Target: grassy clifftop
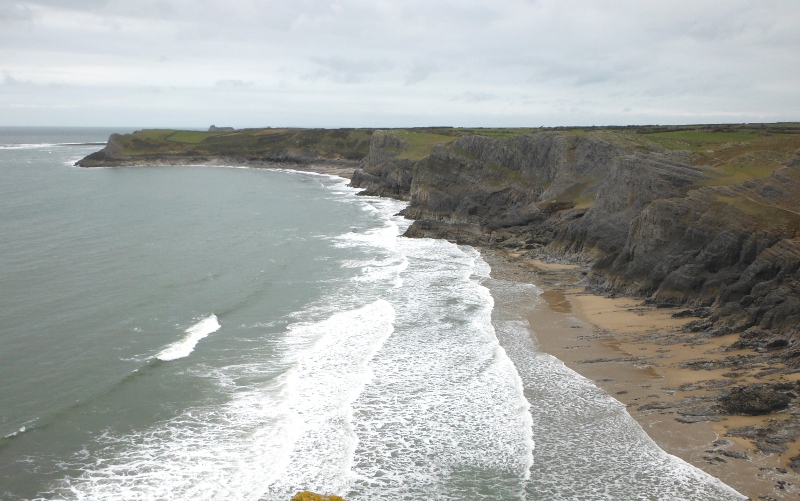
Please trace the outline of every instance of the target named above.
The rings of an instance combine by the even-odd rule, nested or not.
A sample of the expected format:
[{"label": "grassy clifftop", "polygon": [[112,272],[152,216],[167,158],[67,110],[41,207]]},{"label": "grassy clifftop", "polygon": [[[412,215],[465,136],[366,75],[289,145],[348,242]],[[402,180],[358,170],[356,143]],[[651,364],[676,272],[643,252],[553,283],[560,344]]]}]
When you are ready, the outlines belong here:
[{"label": "grassy clifftop", "polygon": [[317,161],[337,161],[359,163],[368,157],[373,136],[380,135],[389,140],[380,141],[381,154],[385,157],[416,162],[428,156],[437,143],[451,143],[461,137],[474,135],[498,139],[549,131],[571,136],[575,135],[595,137],[626,149],[641,151],[683,150],[692,152],[692,163],[708,169],[710,184],[738,184],[747,179],[766,176],[788,160],[792,153],[800,147],[800,124],[740,124],[736,125],[592,127],[544,128],[465,128],[437,127],[377,130],[371,129],[315,129],[281,128],[246,129],[231,131],[194,131],[167,129],[146,129],[123,135],[112,135],[106,148],[81,160],[78,165],[89,167],[179,161],[183,159],[237,159],[243,162],[268,162],[305,163]]},{"label": "grassy clifftop", "polygon": [[279,161],[284,158],[294,159],[309,158],[360,160],[367,154],[372,130],[366,129],[271,129],[247,129],[230,132],[208,132],[162,129],[141,130],[127,135],[112,135],[105,150],[86,158],[98,164],[105,162],[112,165],[121,161],[161,157],[233,157],[245,159],[262,159]]}]

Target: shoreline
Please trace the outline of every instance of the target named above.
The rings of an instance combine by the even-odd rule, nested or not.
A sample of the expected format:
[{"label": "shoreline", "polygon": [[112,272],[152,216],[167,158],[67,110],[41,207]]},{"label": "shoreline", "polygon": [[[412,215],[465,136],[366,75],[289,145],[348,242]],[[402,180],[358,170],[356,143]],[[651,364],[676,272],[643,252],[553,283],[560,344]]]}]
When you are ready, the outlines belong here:
[{"label": "shoreline", "polygon": [[[612,298],[589,292],[580,283],[587,269],[577,265],[547,263],[521,252],[515,253],[499,249],[475,246],[484,256],[491,255],[492,276],[499,270],[510,281],[531,283],[541,288],[543,303],[526,313],[531,333],[539,351],[552,355],[625,405],[629,413],[660,448],[719,479],[750,499],[780,500],[797,498],[800,493],[800,477],[787,466],[792,456],[800,456],[800,446],[795,439],[789,442],[784,452],[762,453],[751,439],[725,435],[729,430],[749,426],[768,426],[771,420],[787,419],[788,414],[770,414],[758,416],[698,415],[686,411],[688,406],[708,403],[711,396],[726,387],[731,369],[697,370],[681,367],[681,363],[711,358],[718,360],[730,355],[722,349],[738,339],[738,334],[706,339],[680,330],[697,317],[673,318],[683,308],[655,308],[632,298]],[[352,180],[353,166],[338,164],[310,164],[234,161],[194,161],[191,165],[230,166],[276,169],[330,175]],[[737,378],[736,382],[800,381],[800,372],[785,378],[782,374]],[[185,165],[189,163],[144,162],[138,165]],[[753,353],[753,350],[737,350],[736,354]]]},{"label": "shoreline", "polygon": [[352,181],[353,174],[357,166],[351,161],[305,162],[288,161],[284,162],[221,157],[217,158],[195,157],[167,157],[163,156],[154,158],[132,158],[99,164],[93,164],[87,165],[83,163],[86,158],[76,161],[73,165],[77,167],[90,169],[99,168],[152,167],[187,166],[234,167],[243,167],[257,169],[285,170],[338,176]]},{"label": "shoreline", "polygon": [[[796,499],[800,493],[800,477],[788,466],[789,458],[800,454],[800,443],[788,441],[784,452],[762,453],[751,439],[726,435],[731,430],[747,426],[765,426],[790,417],[784,413],[750,416],[707,413],[708,409],[719,390],[744,381],[779,382],[800,380],[800,374],[765,374],[757,378],[746,373],[732,377],[730,368],[718,368],[714,370],[694,370],[680,365],[701,360],[720,360],[731,355],[725,348],[739,338],[737,334],[699,340],[695,334],[684,332],[683,327],[697,317],[676,318],[672,316],[682,308],[656,308],[634,298],[604,296],[588,292],[581,282],[586,269],[578,265],[547,263],[528,255],[484,248],[480,251],[492,266],[492,275],[508,280],[534,284],[543,290],[539,304],[531,303],[532,309],[523,312],[529,321],[531,334],[539,351],[555,356],[568,367],[588,379],[626,406],[628,412],[663,450],[710,474],[751,499],[777,500]],[[733,354],[745,355],[753,350],[735,350]]]}]

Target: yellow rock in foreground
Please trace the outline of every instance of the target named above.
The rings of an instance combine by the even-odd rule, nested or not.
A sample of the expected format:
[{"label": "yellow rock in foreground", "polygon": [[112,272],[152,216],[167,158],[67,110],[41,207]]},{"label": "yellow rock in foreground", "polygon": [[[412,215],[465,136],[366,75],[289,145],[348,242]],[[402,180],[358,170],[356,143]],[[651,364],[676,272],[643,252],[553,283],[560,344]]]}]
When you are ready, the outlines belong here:
[{"label": "yellow rock in foreground", "polygon": [[325,496],[311,492],[307,491],[302,491],[304,492],[299,492],[293,497],[291,501],[345,501],[345,499],[335,495]]}]

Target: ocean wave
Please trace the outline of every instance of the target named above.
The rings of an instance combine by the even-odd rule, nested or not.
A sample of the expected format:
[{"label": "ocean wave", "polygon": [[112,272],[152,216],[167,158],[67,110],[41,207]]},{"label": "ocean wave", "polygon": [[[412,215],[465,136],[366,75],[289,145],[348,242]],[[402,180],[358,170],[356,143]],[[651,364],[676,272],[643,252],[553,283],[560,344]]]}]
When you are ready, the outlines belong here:
[{"label": "ocean wave", "polygon": [[19,150],[36,149],[69,146],[103,146],[107,143],[32,143],[28,144],[22,143],[24,144],[10,144],[0,145],[0,150]]},{"label": "ocean wave", "polygon": [[359,439],[353,469],[357,480],[347,497],[356,501],[382,496],[401,499],[520,499],[532,461],[532,420],[519,375],[495,335],[491,322],[493,297],[481,283],[489,270],[476,250],[440,240],[422,239],[399,239],[398,251],[406,256],[409,263],[402,286],[392,289],[387,297],[397,310],[396,331],[370,364],[375,375],[353,406],[355,431]]},{"label": "ocean wave", "polygon": [[[350,466],[357,439],[353,431],[351,405],[373,376],[368,364],[393,331],[394,309],[386,300],[378,300],[359,308],[335,313],[319,321],[289,325],[285,348],[287,371],[265,384],[230,385],[232,400],[221,406],[196,406],[167,421],[147,429],[123,435],[106,434],[98,438],[106,447],[91,457],[81,458],[67,466],[83,473],[63,480],[47,497],[93,500],[116,499],[262,499],[271,492],[296,492],[298,486],[321,486],[329,491],[342,491],[353,481]],[[254,361],[217,369],[229,382],[243,374],[263,371],[263,361]]]},{"label": "ocean wave", "polygon": [[216,315],[211,314],[185,330],[185,336],[177,342],[171,344],[156,355],[156,358],[162,361],[170,361],[186,357],[191,354],[198,342],[210,334],[219,330],[221,326]]}]

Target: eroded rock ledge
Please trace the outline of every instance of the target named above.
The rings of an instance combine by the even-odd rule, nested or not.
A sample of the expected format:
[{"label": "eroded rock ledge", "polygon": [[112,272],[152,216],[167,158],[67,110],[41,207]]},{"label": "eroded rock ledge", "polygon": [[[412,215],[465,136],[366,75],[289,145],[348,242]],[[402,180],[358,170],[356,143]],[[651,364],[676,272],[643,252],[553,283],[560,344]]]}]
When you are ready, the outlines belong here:
[{"label": "eroded rock ledge", "polygon": [[406,236],[444,238],[464,244],[526,249],[546,258],[589,264],[587,283],[597,291],[641,297],[656,305],[687,307],[699,317],[689,328],[706,336],[742,332],[742,342],[762,352],[771,352],[796,366],[800,361],[800,159],[800,134],[777,134],[742,127],[719,131],[712,128],[636,134],[625,131],[550,131],[501,137],[466,135],[435,145],[427,156],[415,161],[403,157],[403,151],[413,147],[409,140],[385,130],[372,144],[363,166],[353,175],[352,186],[367,188],[365,193],[411,200],[404,215],[415,220]]}]

